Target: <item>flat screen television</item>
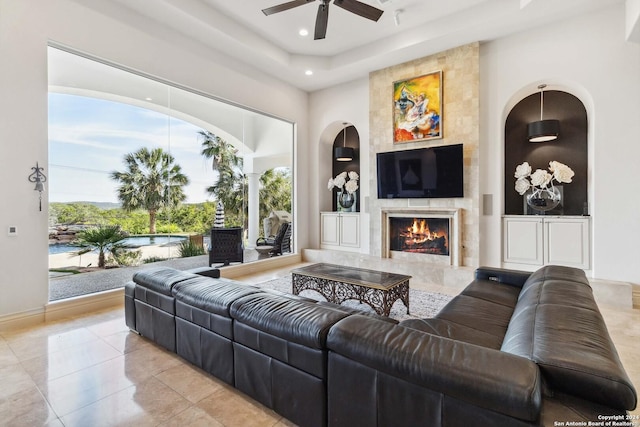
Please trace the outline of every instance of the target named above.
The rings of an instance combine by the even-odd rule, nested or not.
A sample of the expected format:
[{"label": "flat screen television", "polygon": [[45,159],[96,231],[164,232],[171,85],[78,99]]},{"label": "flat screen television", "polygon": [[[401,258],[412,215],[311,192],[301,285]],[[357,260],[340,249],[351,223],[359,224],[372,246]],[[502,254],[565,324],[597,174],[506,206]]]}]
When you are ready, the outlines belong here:
[{"label": "flat screen television", "polygon": [[377,153],[377,191],[379,199],[402,198],[450,198],[463,197],[463,144],[389,152]]}]

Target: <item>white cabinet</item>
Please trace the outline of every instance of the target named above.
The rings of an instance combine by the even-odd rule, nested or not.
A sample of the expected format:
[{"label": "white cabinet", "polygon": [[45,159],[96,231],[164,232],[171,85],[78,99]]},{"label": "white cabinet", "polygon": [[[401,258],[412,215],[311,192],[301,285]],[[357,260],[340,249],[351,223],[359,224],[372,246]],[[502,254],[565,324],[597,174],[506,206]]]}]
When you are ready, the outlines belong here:
[{"label": "white cabinet", "polygon": [[520,264],[536,266],[551,264],[570,266],[587,270],[590,269],[590,224],[589,217],[560,216],[514,216],[503,216],[503,264]]},{"label": "white cabinet", "polygon": [[330,212],[321,212],[321,247],[328,249],[337,249],[353,251],[358,251],[360,248],[360,213]]}]

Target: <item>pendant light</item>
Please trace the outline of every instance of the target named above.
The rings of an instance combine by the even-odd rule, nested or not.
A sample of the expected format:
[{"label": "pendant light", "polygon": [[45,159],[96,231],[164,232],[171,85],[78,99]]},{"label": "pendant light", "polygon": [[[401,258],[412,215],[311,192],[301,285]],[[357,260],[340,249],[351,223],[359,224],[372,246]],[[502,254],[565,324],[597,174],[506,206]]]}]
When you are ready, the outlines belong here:
[{"label": "pendant light", "polygon": [[343,146],[335,148],[335,160],[343,162],[352,161],[354,157],[354,149],[350,147],[346,147],[346,133],[347,123],[343,123],[344,126],[343,131]]},{"label": "pendant light", "polygon": [[547,85],[546,84],[542,84],[537,87],[540,89],[540,120],[528,124],[528,137],[529,141],[534,143],[550,141],[557,139],[559,132],[559,120],[554,119],[544,120],[543,117],[543,92]]}]

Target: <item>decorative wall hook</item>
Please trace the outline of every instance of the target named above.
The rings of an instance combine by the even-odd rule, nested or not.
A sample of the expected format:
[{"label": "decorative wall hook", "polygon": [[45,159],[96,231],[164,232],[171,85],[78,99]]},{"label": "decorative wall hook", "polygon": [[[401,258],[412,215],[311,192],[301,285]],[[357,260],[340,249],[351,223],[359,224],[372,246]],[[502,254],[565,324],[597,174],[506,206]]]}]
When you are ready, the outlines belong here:
[{"label": "decorative wall hook", "polygon": [[34,171],[28,176],[28,181],[36,184],[34,190],[39,192],[39,210],[42,211],[42,194],[45,190],[44,182],[46,182],[47,178],[43,172],[44,168],[39,167],[38,161],[35,167],[30,168]]}]

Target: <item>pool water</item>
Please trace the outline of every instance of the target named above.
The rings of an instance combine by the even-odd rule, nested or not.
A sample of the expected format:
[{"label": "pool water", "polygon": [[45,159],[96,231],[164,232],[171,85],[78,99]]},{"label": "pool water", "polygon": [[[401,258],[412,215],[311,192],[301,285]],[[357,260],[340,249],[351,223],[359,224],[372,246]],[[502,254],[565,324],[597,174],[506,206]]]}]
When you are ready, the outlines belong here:
[{"label": "pool water", "polygon": [[[123,240],[122,243],[129,247],[134,248],[143,246],[158,245],[186,240],[185,236],[165,236],[132,236]],[[71,252],[81,249],[80,247],[69,244],[53,244],[49,246],[49,254],[55,254]]]}]

